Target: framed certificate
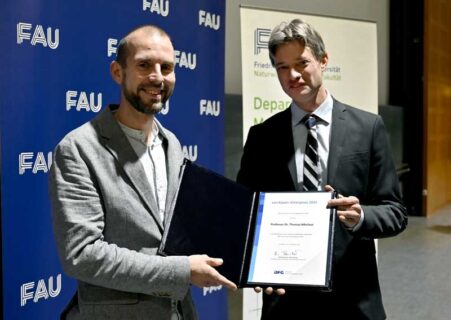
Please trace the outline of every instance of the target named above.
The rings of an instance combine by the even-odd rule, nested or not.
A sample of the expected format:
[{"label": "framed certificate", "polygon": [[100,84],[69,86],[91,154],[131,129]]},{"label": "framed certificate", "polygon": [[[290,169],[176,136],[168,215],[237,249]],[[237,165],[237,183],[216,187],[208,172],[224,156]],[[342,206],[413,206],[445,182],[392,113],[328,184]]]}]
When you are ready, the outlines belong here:
[{"label": "framed certificate", "polygon": [[333,211],[326,206],[333,195],[329,192],[302,192],[273,193],[260,192],[253,230],[252,244],[249,254],[249,266],[247,274],[246,284],[253,286],[300,287],[320,288],[326,290],[330,288],[330,282],[334,217]]},{"label": "framed certificate", "polygon": [[255,192],[222,176],[186,160],[181,177],[180,186],[172,214],[166,219],[163,237],[159,250],[160,255],[180,255],[207,254],[212,257],[221,257],[225,263],[217,268],[219,272],[241,287],[269,286],[310,290],[329,290],[330,286],[333,234],[335,219],[335,210],[327,207],[328,200],[335,195],[329,192]]}]

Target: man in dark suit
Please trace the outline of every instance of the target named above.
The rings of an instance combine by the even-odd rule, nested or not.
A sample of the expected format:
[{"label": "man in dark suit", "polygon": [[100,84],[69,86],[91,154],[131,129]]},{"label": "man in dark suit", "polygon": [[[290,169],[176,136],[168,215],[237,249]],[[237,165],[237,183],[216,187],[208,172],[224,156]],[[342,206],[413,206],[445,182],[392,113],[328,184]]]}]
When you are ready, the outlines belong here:
[{"label": "man in dark suit", "polygon": [[213,268],[222,264],[222,260],[201,255],[163,257],[156,255],[168,217],[174,205],[183,157],[181,145],[175,135],[161,125],[155,117],[172,93],[175,85],[175,62],[173,45],[167,33],[156,26],[146,25],[133,30],[120,41],[116,60],[111,63],[110,69],[112,78],[120,87],[120,105],[111,105],[100,113],[96,118],[69,133],[57,146],[49,178],[50,193],[52,201],[54,230],[62,265],[66,273],[78,280],[78,292],[62,317],[66,319],[160,319],[171,320],[176,319],[193,320],[198,319],[190,294],[190,284],[201,287],[222,285],[235,290],[235,285],[220,274]]},{"label": "man in dark suit", "polygon": [[[337,208],[337,219],[334,238],[331,292],[308,292],[277,289],[277,294],[272,294],[273,288],[265,288],[262,319],[386,319],[378,279],[374,239],[396,235],[405,229],[407,224],[406,209],[401,203],[399,186],[382,119],[378,116],[346,105],[334,99],[324,86],[322,76],[329,60],[321,37],[313,27],[297,18],[288,23],[283,22],[272,31],[269,42],[270,59],[277,72],[282,89],[293,99],[290,108],[251,128],[245,146],[238,177],[239,182],[255,190],[266,191],[292,191],[313,190],[338,190],[340,197],[330,201],[329,205]],[[310,138],[311,131],[315,141],[313,156],[309,156]],[[306,126],[309,117],[314,119],[313,126]]]}]

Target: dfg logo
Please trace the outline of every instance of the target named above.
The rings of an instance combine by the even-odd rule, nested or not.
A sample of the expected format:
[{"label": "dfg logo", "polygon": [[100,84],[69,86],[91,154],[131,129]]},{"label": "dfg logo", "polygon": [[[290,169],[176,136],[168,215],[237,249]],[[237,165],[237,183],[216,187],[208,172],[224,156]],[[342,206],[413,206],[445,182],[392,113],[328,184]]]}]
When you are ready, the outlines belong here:
[{"label": "dfg logo", "polygon": [[59,29],[55,29],[53,32],[51,27],[48,27],[45,32],[43,26],[38,24],[33,29],[33,25],[29,23],[19,22],[17,25],[17,44],[22,44],[25,40],[30,41],[31,45],[35,46],[35,45],[39,44],[44,47],[48,47],[52,49],[56,49],[59,45]]},{"label": "dfg logo", "polygon": [[169,0],[143,0],[143,11],[146,11],[148,8],[151,13],[157,13],[157,14],[165,17],[168,16],[169,12]]},{"label": "dfg logo", "polygon": [[283,275],[284,273],[284,271],[282,270],[274,270],[274,274],[278,274]]},{"label": "dfg logo", "polygon": [[33,303],[38,303],[42,299],[47,300],[49,297],[54,298],[60,294],[61,290],[61,274],[56,275],[56,285],[54,284],[54,280],[53,276],[50,276],[47,282],[43,279],[37,281],[37,285],[35,281],[22,284],[20,291],[21,295],[20,300],[22,308],[27,304],[27,301],[32,299]]}]

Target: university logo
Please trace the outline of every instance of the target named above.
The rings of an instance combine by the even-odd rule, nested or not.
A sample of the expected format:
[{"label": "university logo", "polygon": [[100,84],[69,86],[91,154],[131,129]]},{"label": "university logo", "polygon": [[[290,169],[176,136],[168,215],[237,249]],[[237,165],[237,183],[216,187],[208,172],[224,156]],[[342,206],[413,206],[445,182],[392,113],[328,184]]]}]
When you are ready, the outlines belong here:
[{"label": "university logo", "polygon": [[207,296],[207,294],[211,294],[215,292],[219,291],[224,287],[221,285],[219,286],[203,287],[203,296]]},{"label": "university logo", "polygon": [[32,300],[34,303],[38,303],[42,299],[46,300],[50,297],[51,298],[55,298],[60,294],[61,290],[61,274],[56,275],[56,284],[52,275],[46,282],[45,279],[41,279],[36,282],[35,281],[22,284],[20,289],[21,297],[20,296],[21,307],[23,307],[27,304],[28,300]]},{"label": "university logo", "polygon": [[[197,63],[197,54],[178,50],[174,50],[175,61],[178,66],[182,68],[186,68],[192,70],[196,69]],[[113,38],[108,38],[107,43],[107,53],[108,57],[110,57],[117,54],[117,48],[118,40]]]},{"label": "university logo", "polygon": [[170,107],[170,99],[168,99],[161,110],[159,114],[163,115],[167,115],[169,113]]},{"label": "university logo", "polygon": [[92,92],[88,93],[84,91],[80,91],[80,92],[72,90],[68,90],[66,93],[66,111],[76,110],[77,111],[86,111],[99,112],[102,107],[102,93],[97,93]]},{"label": "university logo", "polygon": [[48,47],[52,49],[56,49],[59,45],[60,35],[59,29],[52,30],[52,27],[47,27],[46,31],[44,31],[44,27],[39,24],[33,27],[33,25],[29,23],[19,22],[17,25],[17,44],[21,44],[25,41],[29,41],[31,45],[41,45],[44,47]]},{"label": "university logo", "polygon": [[200,99],[200,115],[211,116],[219,117],[220,113],[220,101],[214,101],[202,99],[201,101]]},{"label": "university logo", "polygon": [[199,146],[195,145],[184,146],[186,145],[182,146],[182,150],[185,158],[186,158],[192,161],[196,161],[198,157],[198,147]]},{"label": "university logo", "polygon": [[196,69],[197,61],[197,56],[196,54],[183,52],[184,51],[175,50],[175,61],[178,66],[192,70]]},{"label": "university logo", "polygon": [[34,174],[37,174],[39,172],[47,173],[52,163],[52,152],[48,152],[46,156],[43,152],[36,152],[38,153],[30,152],[23,152],[19,154],[18,164],[19,170],[19,174],[22,175],[26,173],[26,171],[30,171]]},{"label": "university logo", "polygon": [[271,31],[270,29],[261,28],[257,28],[254,32],[254,55],[256,55],[260,54],[261,50],[264,49],[268,49],[268,44]]},{"label": "university logo", "polygon": [[143,0],[143,11],[149,10],[151,13],[155,13],[164,17],[168,16],[169,14],[169,0]]},{"label": "university logo", "polygon": [[203,25],[203,26],[211,28],[218,31],[221,25],[220,21],[221,19],[220,15],[213,14],[205,11],[203,10],[199,10],[199,25]]},{"label": "university logo", "polygon": [[118,40],[113,38],[108,38],[107,43],[107,56],[110,57],[113,55],[116,55],[117,51],[117,48]]}]

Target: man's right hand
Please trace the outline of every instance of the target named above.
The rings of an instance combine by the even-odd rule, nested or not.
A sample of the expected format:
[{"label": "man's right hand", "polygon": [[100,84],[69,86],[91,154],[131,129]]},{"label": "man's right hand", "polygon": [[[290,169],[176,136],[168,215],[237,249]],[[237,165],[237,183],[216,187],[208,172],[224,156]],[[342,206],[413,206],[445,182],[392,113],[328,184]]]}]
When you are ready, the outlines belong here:
[{"label": "man's right hand", "polygon": [[236,284],[235,284],[220,274],[214,267],[217,267],[223,264],[223,260],[219,258],[212,258],[207,255],[192,255],[188,257],[190,265],[191,271],[191,283],[199,287],[206,287],[223,285],[229,289],[236,290],[237,288]]}]

